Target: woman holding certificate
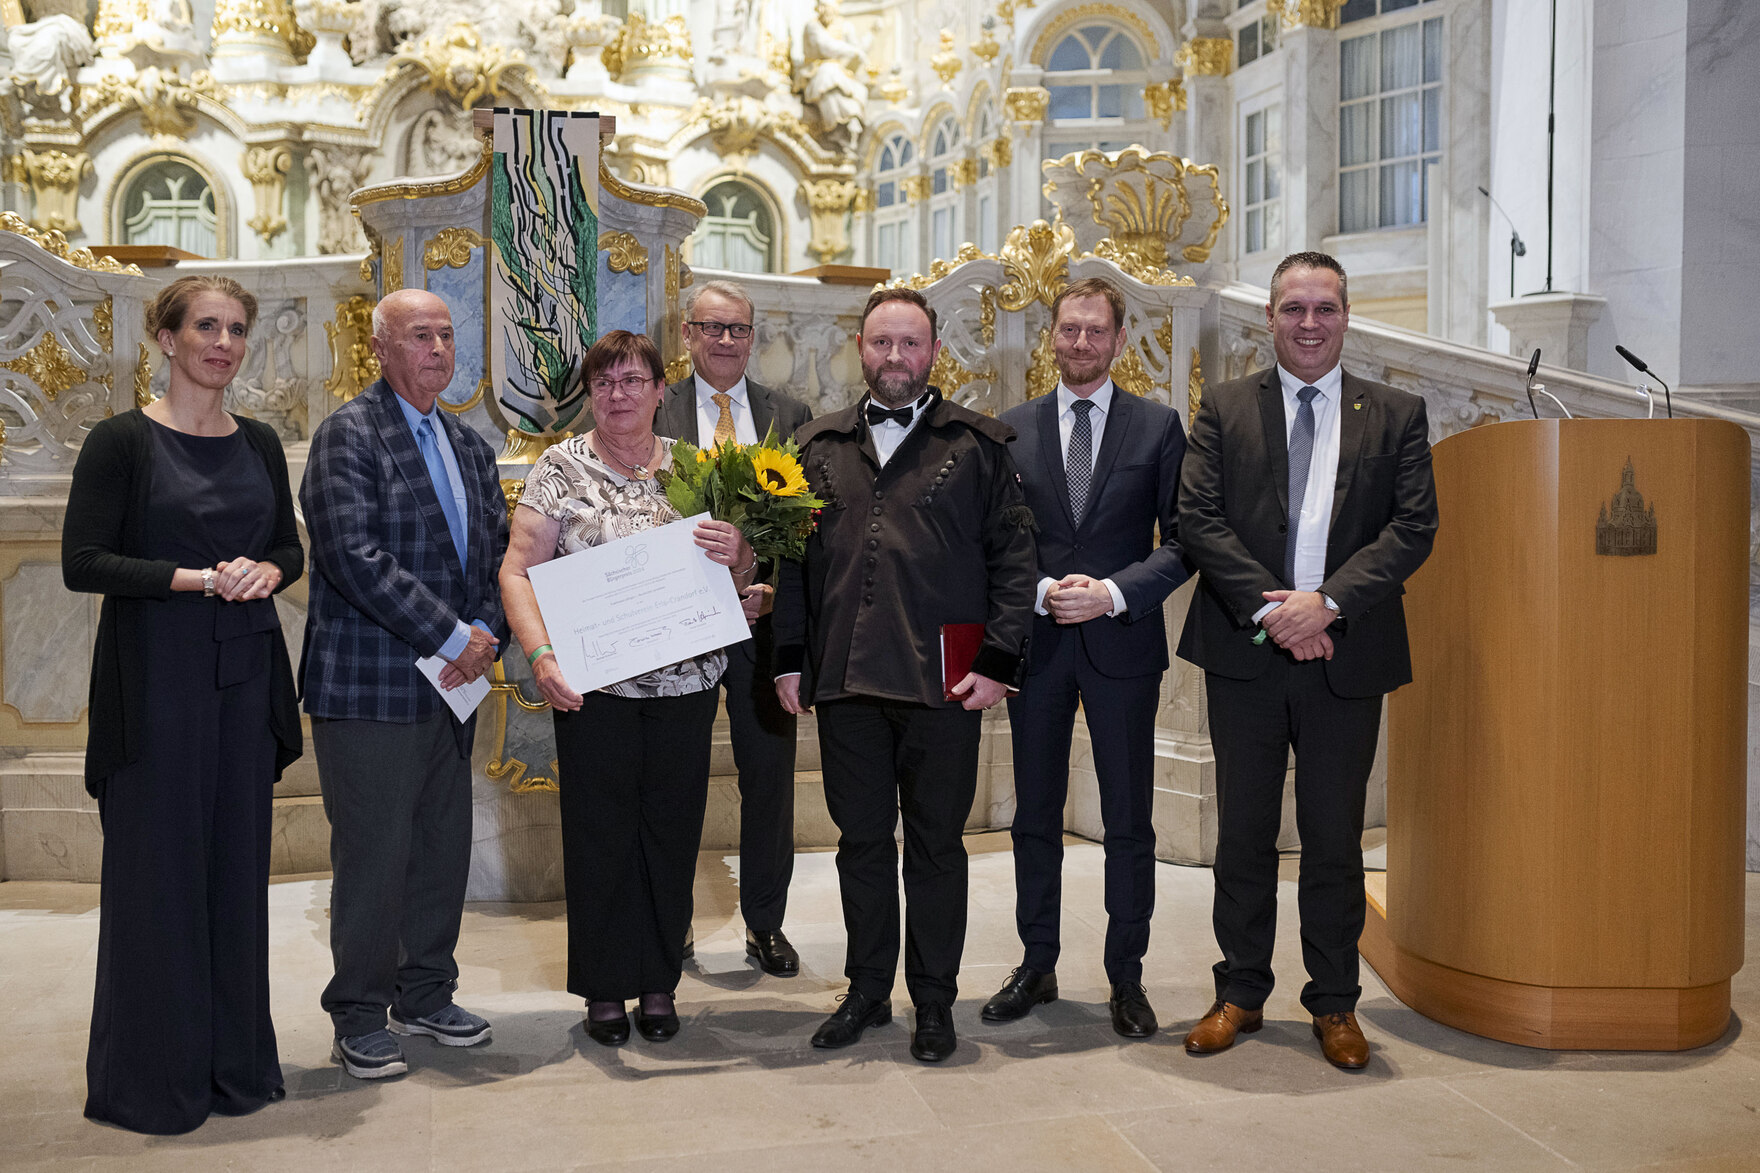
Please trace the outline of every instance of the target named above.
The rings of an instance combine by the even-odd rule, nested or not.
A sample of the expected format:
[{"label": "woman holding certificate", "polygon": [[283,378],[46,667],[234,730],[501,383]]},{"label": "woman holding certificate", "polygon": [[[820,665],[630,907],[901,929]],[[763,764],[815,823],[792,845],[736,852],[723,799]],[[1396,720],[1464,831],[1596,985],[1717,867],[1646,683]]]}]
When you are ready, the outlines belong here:
[{"label": "woman holding certificate", "polygon": [[[568,990],[588,1000],[587,1033],[602,1045],[620,1046],[631,1034],[626,1002],[638,999],[634,1026],[650,1042],[671,1038],[680,1028],[674,1002],[692,910],[692,887],[706,801],[711,737],[725,652],[711,651],[580,695],[567,684],[553,651],[527,570],[538,564],[681,519],[654,475],[670,467],[672,440],[654,435],[653,420],[664,386],[661,356],[651,339],[619,329],[598,340],[585,357],[581,376],[591,396],[595,429],[548,448],[532,469],[513,517],[511,541],[499,575],[508,620],[554,713],[569,930]],[[758,561],[739,528],[728,522],[706,521],[695,527],[694,542],[732,575],[737,589],[750,585]]]}]

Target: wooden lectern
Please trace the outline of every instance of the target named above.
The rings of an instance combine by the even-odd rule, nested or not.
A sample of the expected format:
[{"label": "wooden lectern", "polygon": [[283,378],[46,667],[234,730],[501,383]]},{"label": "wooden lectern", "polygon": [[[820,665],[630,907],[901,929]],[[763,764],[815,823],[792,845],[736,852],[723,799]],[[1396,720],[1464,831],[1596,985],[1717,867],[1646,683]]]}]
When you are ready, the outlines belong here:
[{"label": "wooden lectern", "polygon": [[1433,449],[1441,525],[1432,557],[1406,585],[1415,682],[1392,696],[1389,713],[1388,872],[1373,876],[1362,953],[1398,997],[1428,1017],[1475,1034],[1536,1047],[1683,1050],[1716,1040],[1730,1020],[1730,977],[1742,966],[1748,618],[1749,438],[1736,424],[1699,420],[1533,420],[1478,427],[1447,438]]}]

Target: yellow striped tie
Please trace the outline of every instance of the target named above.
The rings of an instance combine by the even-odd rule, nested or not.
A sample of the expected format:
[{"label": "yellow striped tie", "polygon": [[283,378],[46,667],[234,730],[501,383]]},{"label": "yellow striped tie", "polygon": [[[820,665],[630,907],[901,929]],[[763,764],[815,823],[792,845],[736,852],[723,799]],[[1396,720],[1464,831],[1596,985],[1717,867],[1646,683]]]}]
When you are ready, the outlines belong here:
[{"label": "yellow striped tie", "polygon": [[719,448],[735,439],[735,426],[731,410],[731,396],[724,392],[716,392],[711,395],[712,401],[719,406],[720,412],[713,438],[714,447]]}]

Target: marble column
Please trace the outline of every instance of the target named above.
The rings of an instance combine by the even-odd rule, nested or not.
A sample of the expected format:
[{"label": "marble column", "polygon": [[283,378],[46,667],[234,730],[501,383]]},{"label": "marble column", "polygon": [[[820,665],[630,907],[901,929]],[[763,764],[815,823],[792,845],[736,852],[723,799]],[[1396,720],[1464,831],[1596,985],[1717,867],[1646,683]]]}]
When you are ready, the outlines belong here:
[{"label": "marble column", "polygon": [[1279,49],[1285,69],[1284,133],[1285,137],[1284,207],[1283,211],[1286,252],[1323,248],[1325,239],[1337,231],[1338,88],[1339,84],[1337,37],[1330,29],[1301,26],[1283,31]]}]

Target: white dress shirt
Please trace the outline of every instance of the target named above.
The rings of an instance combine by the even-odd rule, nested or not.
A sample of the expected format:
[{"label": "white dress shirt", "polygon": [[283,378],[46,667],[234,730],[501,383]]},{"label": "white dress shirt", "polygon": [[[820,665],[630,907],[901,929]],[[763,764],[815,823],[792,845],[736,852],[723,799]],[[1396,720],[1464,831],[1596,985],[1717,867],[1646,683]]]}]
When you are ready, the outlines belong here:
[{"label": "white dress shirt", "polygon": [[[1109,379],[1086,398],[1095,406],[1089,413],[1091,437],[1089,472],[1095,467],[1114,392],[1114,383]],[[1078,397],[1060,380],[1056,392],[1059,408],[1058,421],[1061,452],[1067,464],[1069,445],[1076,415],[1073,405]],[[1101,580],[1112,598],[1113,606],[1107,615],[1114,616],[1127,609],[1122,594],[1111,578]],[[1050,614],[1045,602],[1046,592],[1058,581],[1044,576],[1038,584],[1034,610],[1040,614]],[[1090,482],[1090,508],[1092,504],[1092,482]]]},{"label": "white dress shirt", "polygon": [[[1340,421],[1342,390],[1342,365],[1336,365],[1313,384],[1305,383],[1279,365],[1277,369],[1284,403],[1287,442],[1293,431],[1300,402],[1297,392],[1310,385],[1320,393],[1312,399],[1315,432],[1306,488],[1297,534],[1294,590],[1317,591],[1325,577],[1327,544],[1334,500],[1340,447]],[[1253,616],[1257,623],[1279,604],[1270,601]],[[1327,606],[1338,609],[1328,598]]]},{"label": "white dress shirt", "polygon": [[[699,447],[712,446],[722,409],[713,399],[716,389],[702,379],[700,375],[693,375],[696,399],[698,428],[696,441]],[[755,420],[749,403],[746,377],[742,376],[726,393],[731,398],[730,409],[733,418],[736,442],[747,445],[757,443],[761,438],[756,433]]]},{"label": "white dress shirt", "polygon": [[[902,424],[890,419],[876,425],[870,425],[870,432],[879,464],[884,467],[904,439],[920,420],[924,408],[931,398],[926,392],[912,406],[912,416],[909,424]],[[866,419],[866,404],[871,400],[871,396],[864,399],[862,405],[863,418]]]}]

